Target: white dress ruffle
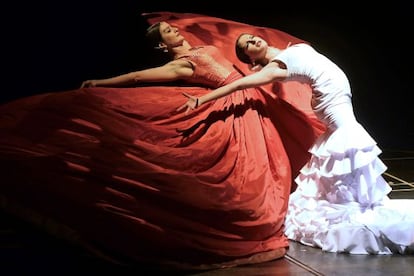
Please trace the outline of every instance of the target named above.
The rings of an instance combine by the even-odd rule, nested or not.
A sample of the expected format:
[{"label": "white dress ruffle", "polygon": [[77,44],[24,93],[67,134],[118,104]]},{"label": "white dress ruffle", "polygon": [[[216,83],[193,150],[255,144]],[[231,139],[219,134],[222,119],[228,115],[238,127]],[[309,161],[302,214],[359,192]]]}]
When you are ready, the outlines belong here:
[{"label": "white dress ruffle", "polygon": [[335,130],[329,130],[321,136],[310,150],[312,157],[296,179],[298,186],[295,192],[291,194],[285,226],[285,232],[288,238],[306,245],[317,247],[330,252],[344,252],[354,254],[390,254],[397,253],[404,254],[414,252],[414,200],[390,200],[387,195],[391,190],[387,182],[383,179],[382,174],[387,168],[378,156],[381,152],[375,142],[359,123],[353,122],[343,125]]}]

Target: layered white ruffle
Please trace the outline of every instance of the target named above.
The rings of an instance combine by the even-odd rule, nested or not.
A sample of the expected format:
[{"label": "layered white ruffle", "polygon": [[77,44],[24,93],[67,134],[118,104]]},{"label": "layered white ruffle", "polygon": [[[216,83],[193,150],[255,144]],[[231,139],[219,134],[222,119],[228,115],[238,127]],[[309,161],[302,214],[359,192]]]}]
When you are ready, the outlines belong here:
[{"label": "layered white ruffle", "polygon": [[414,200],[390,200],[387,195],[392,189],[381,175],[386,169],[385,164],[377,157],[381,152],[376,143],[360,124],[356,122],[344,125],[335,130],[330,130],[319,138],[310,150],[312,157],[296,179],[298,186],[295,192],[291,194],[286,222],[285,232],[289,239],[297,241],[307,245],[318,247],[330,252],[345,252],[355,254],[385,254],[414,252]]}]

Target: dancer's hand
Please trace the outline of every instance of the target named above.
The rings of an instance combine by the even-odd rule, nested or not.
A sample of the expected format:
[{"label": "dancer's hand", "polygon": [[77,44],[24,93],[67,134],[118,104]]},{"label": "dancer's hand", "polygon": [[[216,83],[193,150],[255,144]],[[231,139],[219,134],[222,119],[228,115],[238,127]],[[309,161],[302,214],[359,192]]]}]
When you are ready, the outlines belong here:
[{"label": "dancer's hand", "polygon": [[85,80],[87,81],[83,81],[80,88],[92,87],[96,87],[97,85],[97,80]]},{"label": "dancer's hand", "polygon": [[177,109],[178,112],[182,111],[185,107],[186,109],[185,114],[187,114],[192,110],[196,109],[199,105],[199,100],[198,98],[187,93],[183,92],[182,94],[186,97],[188,98],[187,102],[178,108]]}]

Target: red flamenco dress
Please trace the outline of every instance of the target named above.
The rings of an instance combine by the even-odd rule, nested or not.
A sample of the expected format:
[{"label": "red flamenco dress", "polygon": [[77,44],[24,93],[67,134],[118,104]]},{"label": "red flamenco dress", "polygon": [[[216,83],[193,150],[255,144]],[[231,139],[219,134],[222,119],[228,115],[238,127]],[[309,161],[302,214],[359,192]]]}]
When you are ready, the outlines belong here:
[{"label": "red flamenco dress", "polygon": [[145,263],[151,265],[206,269],[262,262],[281,257],[280,250],[289,246],[284,232],[284,222],[293,178],[309,157],[306,151],[323,129],[307,105],[309,88],[294,83],[261,89],[247,89],[206,104],[187,115],[175,109],[186,101],[181,92],[200,95],[239,77],[245,68],[238,64],[233,52],[233,43],[238,33],[245,31],[258,33],[276,44],[296,43],[300,40],[279,31],[201,15],[163,12],[144,15],[150,23],[163,19],[178,26],[195,47],[191,55],[180,57],[195,63],[195,74],[187,86],[160,85],[125,88],[89,88],[37,95],[16,100],[0,106],[0,167],[1,171],[0,202],[3,208],[32,222],[61,237],[66,238],[111,260],[128,264]]}]

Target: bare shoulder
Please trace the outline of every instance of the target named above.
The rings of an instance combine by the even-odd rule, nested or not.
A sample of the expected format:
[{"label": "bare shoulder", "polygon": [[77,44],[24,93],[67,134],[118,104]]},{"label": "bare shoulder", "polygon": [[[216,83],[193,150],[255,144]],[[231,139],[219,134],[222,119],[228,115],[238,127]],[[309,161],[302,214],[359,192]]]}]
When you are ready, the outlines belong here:
[{"label": "bare shoulder", "polygon": [[277,59],[274,59],[270,62],[269,63],[266,67],[273,68],[281,69],[286,70],[287,68],[286,64],[282,61],[276,58]]},{"label": "bare shoulder", "polygon": [[176,74],[181,77],[190,77],[194,72],[195,67],[193,63],[191,61],[184,59],[177,59],[167,63],[165,66],[169,68],[170,71],[174,71],[175,73]]},{"label": "bare shoulder", "polygon": [[184,59],[176,59],[167,63],[166,65],[178,67],[176,68],[193,68],[194,66],[192,62],[188,60]]}]

